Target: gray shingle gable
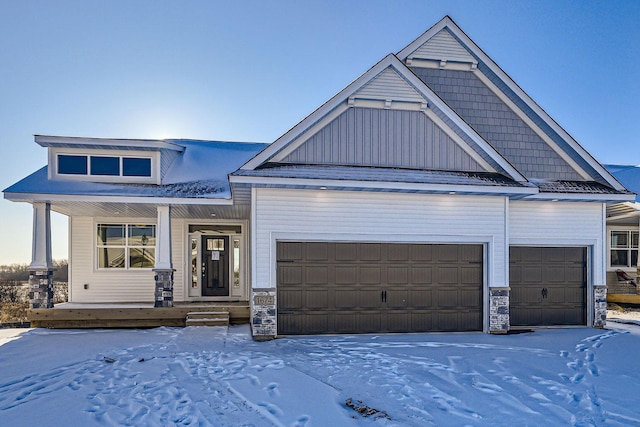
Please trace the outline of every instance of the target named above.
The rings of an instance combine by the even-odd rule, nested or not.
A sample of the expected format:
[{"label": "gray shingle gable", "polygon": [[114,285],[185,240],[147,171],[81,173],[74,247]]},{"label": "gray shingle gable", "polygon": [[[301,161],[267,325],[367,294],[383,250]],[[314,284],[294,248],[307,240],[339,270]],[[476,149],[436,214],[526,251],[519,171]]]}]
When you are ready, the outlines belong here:
[{"label": "gray shingle gable", "polygon": [[412,71],[435,92],[470,125],[527,178],[534,179],[565,180],[582,180],[581,176],[551,148],[501,100],[471,72],[413,67]]}]

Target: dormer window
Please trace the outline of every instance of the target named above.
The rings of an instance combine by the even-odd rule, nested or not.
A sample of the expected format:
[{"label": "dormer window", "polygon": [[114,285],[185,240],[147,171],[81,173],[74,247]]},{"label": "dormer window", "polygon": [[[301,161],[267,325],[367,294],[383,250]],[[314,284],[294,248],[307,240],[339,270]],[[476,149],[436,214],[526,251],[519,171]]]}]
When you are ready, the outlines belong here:
[{"label": "dormer window", "polygon": [[148,183],[155,182],[156,154],[142,153],[115,155],[102,150],[95,154],[85,154],[69,152],[59,152],[54,155],[55,162],[53,170],[56,177],[70,179],[82,179],[99,182],[133,182]]}]

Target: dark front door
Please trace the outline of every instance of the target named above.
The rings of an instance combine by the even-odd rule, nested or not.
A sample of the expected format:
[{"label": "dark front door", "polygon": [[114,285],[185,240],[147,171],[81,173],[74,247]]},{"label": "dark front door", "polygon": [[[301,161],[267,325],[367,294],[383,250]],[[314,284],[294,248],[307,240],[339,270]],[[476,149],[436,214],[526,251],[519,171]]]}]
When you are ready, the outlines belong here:
[{"label": "dark front door", "polygon": [[229,240],[228,236],[214,236],[206,235],[202,237],[202,296],[229,296]]}]

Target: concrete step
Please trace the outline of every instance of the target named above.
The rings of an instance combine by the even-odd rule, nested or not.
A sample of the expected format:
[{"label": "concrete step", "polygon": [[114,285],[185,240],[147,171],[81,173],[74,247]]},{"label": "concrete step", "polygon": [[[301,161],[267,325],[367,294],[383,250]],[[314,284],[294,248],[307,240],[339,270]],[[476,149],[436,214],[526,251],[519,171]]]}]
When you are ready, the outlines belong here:
[{"label": "concrete step", "polygon": [[186,326],[229,326],[229,313],[221,311],[218,312],[214,311],[202,312],[191,312],[187,313],[186,320]]}]

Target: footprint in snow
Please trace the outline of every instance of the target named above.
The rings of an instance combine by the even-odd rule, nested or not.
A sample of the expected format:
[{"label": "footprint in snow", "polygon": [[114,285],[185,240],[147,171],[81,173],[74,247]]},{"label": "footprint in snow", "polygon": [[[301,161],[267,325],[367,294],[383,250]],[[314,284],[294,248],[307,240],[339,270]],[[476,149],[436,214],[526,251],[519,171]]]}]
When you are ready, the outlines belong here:
[{"label": "footprint in snow", "polygon": [[271,398],[275,398],[280,396],[280,393],[278,389],[278,384],[276,383],[271,383],[265,387],[265,389]]},{"label": "footprint in snow", "polygon": [[265,402],[261,402],[257,404],[259,405],[258,406],[265,408],[269,413],[275,416],[280,417],[284,415],[283,411],[276,405]]}]

